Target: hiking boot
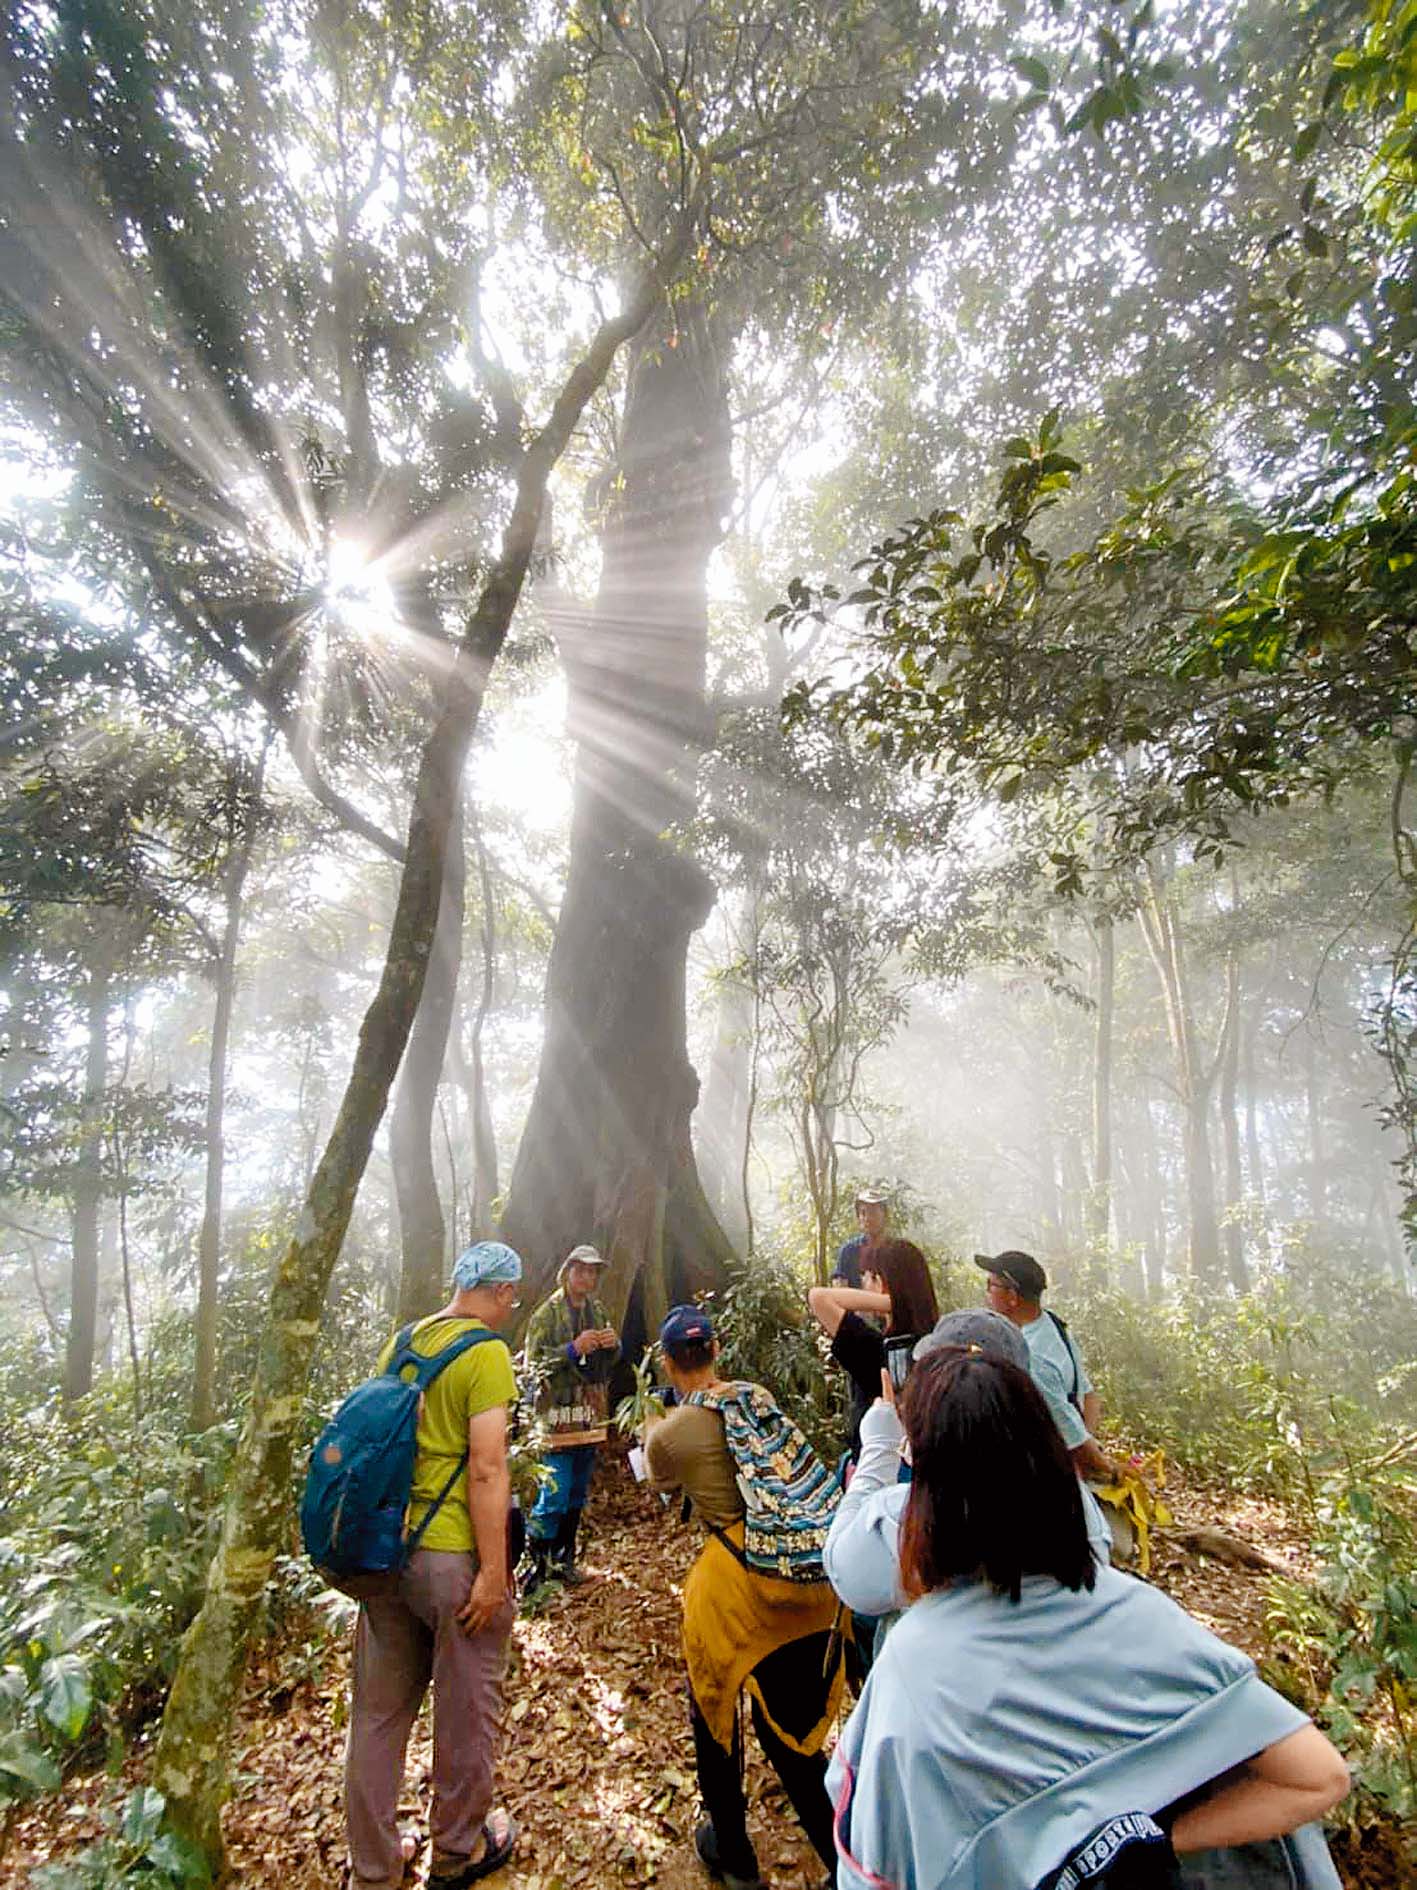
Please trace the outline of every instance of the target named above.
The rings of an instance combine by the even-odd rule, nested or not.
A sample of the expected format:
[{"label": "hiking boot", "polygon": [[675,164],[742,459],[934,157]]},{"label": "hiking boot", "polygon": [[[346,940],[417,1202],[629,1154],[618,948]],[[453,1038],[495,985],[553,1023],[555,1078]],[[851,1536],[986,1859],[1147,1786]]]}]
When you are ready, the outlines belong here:
[{"label": "hiking boot", "polygon": [[566,1586],[578,1586],[593,1579],[588,1573],[579,1569],[576,1563],[576,1540],[582,1514],[581,1509],[566,1512],[552,1548],[552,1571]]},{"label": "hiking boot", "polygon": [[545,1585],[547,1581],[559,1576],[559,1569],[555,1566],[556,1540],[532,1537],[528,1539],[523,1585],[524,1592],[531,1593]]},{"label": "hiking boot", "polygon": [[758,1873],[754,1859],[753,1874],[745,1876],[738,1875],[725,1869],[720,1860],[716,1833],[711,1820],[705,1820],[695,1829],[694,1846],[700,1862],[713,1878],[724,1885],[726,1890],[768,1890],[768,1886]]}]

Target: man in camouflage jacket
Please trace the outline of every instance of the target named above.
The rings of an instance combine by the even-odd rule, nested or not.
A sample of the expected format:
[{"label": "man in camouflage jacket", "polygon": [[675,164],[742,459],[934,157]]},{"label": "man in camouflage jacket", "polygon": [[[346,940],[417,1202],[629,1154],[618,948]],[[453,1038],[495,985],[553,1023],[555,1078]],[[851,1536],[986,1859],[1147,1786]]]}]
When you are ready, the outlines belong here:
[{"label": "man in camouflage jacket", "polygon": [[557,1290],[534,1312],[527,1331],[524,1359],[537,1380],[537,1412],[550,1433],[542,1464],[552,1474],[541,1490],[529,1521],[530,1585],[534,1587],[551,1575],[570,1584],[582,1579],[576,1565],[576,1538],[589,1488],[596,1451],[608,1433],[608,1382],[620,1355],[619,1339],[595,1293],[605,1260],[592,1245],[574,1247],[561,1266]]}]

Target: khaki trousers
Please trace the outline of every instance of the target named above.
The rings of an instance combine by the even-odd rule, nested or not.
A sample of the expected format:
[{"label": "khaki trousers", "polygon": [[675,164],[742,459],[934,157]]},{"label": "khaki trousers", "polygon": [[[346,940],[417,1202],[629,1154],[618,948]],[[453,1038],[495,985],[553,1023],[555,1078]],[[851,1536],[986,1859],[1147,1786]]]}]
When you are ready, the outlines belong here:
[{"label": "khaki trousers", "polygon": [[430,1681],[433,1689],[433,1752],[430,1830],[435,1868],[455,1868],[478,1849],[483,1823],[491,1809],[507,1640],[516,1609],[513,1598],[486,1629],[469,1636],[455,1619],[471,1590],[476,1566],[471,1554],[419,1549],[411,1557],[395,1595],[362,1604],[356,1632],[345,1785],[347,1833],[354,1890],[398,1890],[404,1869],[397,1815],[408,1738]]}]

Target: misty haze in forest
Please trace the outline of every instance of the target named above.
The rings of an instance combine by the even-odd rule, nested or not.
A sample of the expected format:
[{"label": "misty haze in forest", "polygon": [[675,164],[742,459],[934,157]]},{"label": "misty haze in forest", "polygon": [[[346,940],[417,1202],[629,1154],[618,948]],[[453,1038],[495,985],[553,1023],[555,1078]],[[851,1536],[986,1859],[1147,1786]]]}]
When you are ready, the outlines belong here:
[{"label": "misty haze in forest", "polygon": [[[35,0],[6,10],[0,132],[0,1391],[16,1457],[0,1484],[27,1565],[59,1542],[39,1498],[47,1452],[81,1467],[90,1426],[127,1466],[133,1515],[160,1489],[193,1546],[145,1648],[84,1667],[85,1700],[161,1702],[194,1617],[154,1773],[177,1827],[215,1856],[222,1742],[318,1411],[367,1372],[387,1331],[440,1305],[458,1251],[494,1234],[526,1261],[523,1323],[573,1245],[594,1243],[633,1360],[672,1304],[712,1295],[754,1371],[784,1371],[823,1435],[836,1418],[801,1306],[830,1272],[865,1186],[930,1257],[943,1307],[978,1301],[977,1250],[1036,1254],[1130,1442],[1281,1499],[1337,1456],[1335,1399],[1410,1501],[1417,1214],[1417,841],[1414,837],[1417,48],[1409,8],[1335,0],[878,0],[814,9],[641,0],[624,8],[438,0],[387,10],[331,0]],[[81,1751],[97,1720],[0,1707],[18,1801]],[[0,1665],[26,1643],[0,1602]]]}]

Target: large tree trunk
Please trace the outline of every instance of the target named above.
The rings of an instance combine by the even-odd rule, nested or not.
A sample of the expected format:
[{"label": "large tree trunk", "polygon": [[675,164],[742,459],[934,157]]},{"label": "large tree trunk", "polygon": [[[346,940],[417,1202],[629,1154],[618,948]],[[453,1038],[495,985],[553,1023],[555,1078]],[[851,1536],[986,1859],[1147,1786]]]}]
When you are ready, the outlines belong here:
[{"label": "large tree trunk", "polygon": [[563,611],[557,624],[570,686],[572,728],[579,742],[568,875],[548,968],[545,1037],[535,1094],[516,1158],[502,1232],[529,1265],[524,1304],[534,1305],[572,1244],[592,1240],[611,1261],[604,1294],[613,1318],[621,1319],[643,1275],[642,1312],[722,1283],[730,1249],[702,1194],[689,1137],[699,1085],[686,1053],[686,966],[689,941],[711,910],[712,887],[699,867],[663,835],[693,809],[693,763],[705,729],[708,559],[719,538],[729,482],[727,393],[705,317],[682,302],[636,349],[628,379],[615,497],[604,532],[601,585],[590,623]]},{"label": "large tree trunk", "polygon": [[442,1303],[447,1269],[447,1232],[433,1155],[434,1116],[455,1007],[460,968],[464,916],[465,866],[459,795],[450,832],[435,937],[420,1004],[400,1074],[398,1090],[390,1122],[390,1155],[401,1238],[402,1264],[396,1317],[400,1325],[431,1313]]},{"label": "large tree trunk", "polygon": [[193,1431],[206,1430],[215,1420],[215,1385],[219,1312],[219,1284],[224,1176],[224,1114],[229,1043],[236,988],[236,965],[245,886],[254,849],[268,744],[257,763],[249,808],[234,807],[233,819],[242,821],[240,828],[232,827],[230,852],[224,876],[225,924],[216,972],[205,1125],[205,1171],[204,1208],[198,1247],[198,1291],[190,1420]]},{"label": "large tree trunk", "polygon": [[99,1277],[99,1224],[103,1185],[104,1108],[108,1066],[108,1024],[112,972],[105,944],[93,940],[85,1006],[87,1040],[82,1117],[73,1199],[70,1311],[66,1343],[62,1398],[69,1404],[89,1393],[93,1377]]},{"label": "large tree trunk", "polygon": [[490,571],[445,683],[442,711],[423,751],[414,792],[404,865],[381,983],[363,1021],[354,1063],[330,1139],[313,1177],[295,1232],[276,1269],[247,1414],[229,1477],[222,1529],[201,1610],[184,1639],[154,1758],[153,1783],[165,1798],[168,1819],[219,1864],[221,1860],[220,1808],[225,1796],[230,1729],[249,1640],[274,1561],[289,1531],[292,1450],[326,1293],[380,1120],[415,1018],[434,939],[448,840],[469,742],[477,722],[488,675],[500,652],[529,567],[548,476],[622,344],[641,327],[680,260],[703,207],[697,193],[678,224],[674,238],[619,317],[604,323],[564,384],[547,423],[525,450],[501,553]]}]

